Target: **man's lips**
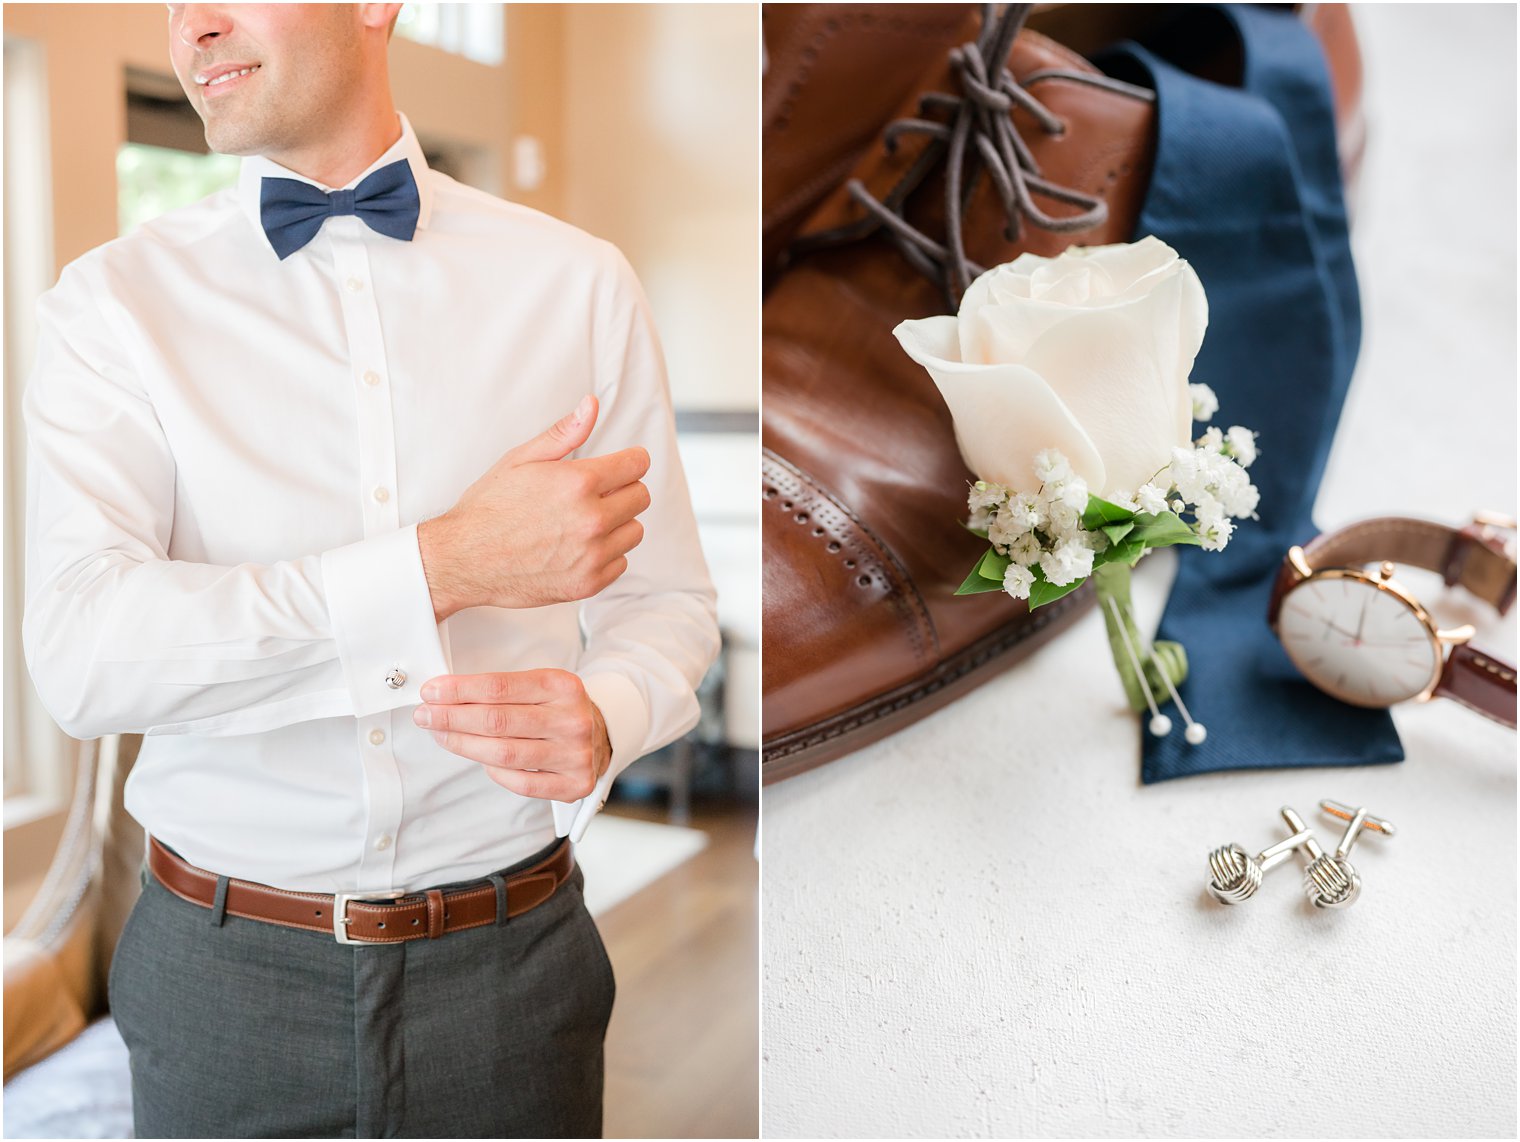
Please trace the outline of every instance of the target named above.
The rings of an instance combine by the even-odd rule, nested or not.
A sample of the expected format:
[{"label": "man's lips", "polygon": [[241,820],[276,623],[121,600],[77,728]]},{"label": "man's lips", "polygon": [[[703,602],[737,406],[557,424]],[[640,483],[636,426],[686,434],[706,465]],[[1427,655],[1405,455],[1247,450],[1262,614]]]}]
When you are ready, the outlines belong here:
[{"label": "man's lips", "polygon": [[209,98],[232,88],[240,86],[257,74],[261,67],[259,63],[235,63],[218,66],[196,74],[194,78],[202,95]]}]

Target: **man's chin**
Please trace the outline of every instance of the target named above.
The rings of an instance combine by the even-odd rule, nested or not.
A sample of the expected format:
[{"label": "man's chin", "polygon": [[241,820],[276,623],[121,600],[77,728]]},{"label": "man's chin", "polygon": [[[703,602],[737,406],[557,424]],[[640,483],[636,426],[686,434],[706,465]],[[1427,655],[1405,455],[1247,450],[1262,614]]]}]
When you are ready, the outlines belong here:
[{"label": "man's chin", "polygon": [[224,120],[208,119],[203,117],[205,142],[211,151],[221,154],[237,156],[248,156],[258,154],[264,150],[266,141],[262,135],[250,130],[243,124]]},{"label": "man's chin", "polygon": [[220,154],[243,157],[257,154],[261,152],[261,148],[257,142],[243,138],[225,139],[218,137],[208,130],[205,137],[207,146],[210,151]]}]

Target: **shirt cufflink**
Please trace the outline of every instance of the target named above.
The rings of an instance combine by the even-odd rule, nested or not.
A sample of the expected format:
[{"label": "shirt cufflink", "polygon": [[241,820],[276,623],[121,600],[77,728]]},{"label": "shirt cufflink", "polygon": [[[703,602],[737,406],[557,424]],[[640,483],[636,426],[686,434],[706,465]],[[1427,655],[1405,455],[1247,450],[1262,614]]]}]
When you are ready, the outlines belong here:
[{"label": "shirt cufflink", "polygon": [[355,717],[363,717],[420,702],[420,683],[449,672],[417,544],[414,525],[326,552],[322,557],[323,589]]}]

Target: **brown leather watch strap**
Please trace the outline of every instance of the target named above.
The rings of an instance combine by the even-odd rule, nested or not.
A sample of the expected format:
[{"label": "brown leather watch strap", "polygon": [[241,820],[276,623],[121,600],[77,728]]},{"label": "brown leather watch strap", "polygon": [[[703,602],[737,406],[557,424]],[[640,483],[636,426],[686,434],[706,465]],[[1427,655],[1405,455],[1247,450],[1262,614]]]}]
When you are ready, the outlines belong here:
[{"label": "brown leather watch strap", "polygon": [[1464,645],[1453,648],[1433,695],[1450,698],[1476,712],[1512,728],[1516,728],[1517,689],[1515,668],[1480,650]]},{"label": "brown leather watch strap", "polygon": [[[382,903],[344,896],[288,891],[252,882],[228,878],[224,903],[228,914],[282,926],[332,934],[341,930],[349,943],[390,943],[439,937],[447,933],[494,924],[498,921],[497,886],[490,880],[449,892],[433,889],[400,897],[394,902]],[[571,844],[565,839],[551,855],[530,868],[505,879],[506,911],[508,918],[520,915],[549,899],[575,868]],[[218,875],[191,865],[152,837],[148,847],[148,865],[154,877],[170,891],[184,900],[210,909],[216,906]],[[343,916],[334,918],[341,899]]]},{"label": "brown leather watch strap", "polygon": [[1385,561],[1416,566],[1442,574],[1448,586],[1459,584],[1504,614],[1514,602],[1516,590],[1516,561],[1491,529],[1476,524],[1460,529],[1429,521],[1396,517],[1382,517],[1362,521],[1315,538],[1303,548],[1306,561],[1312,569],[1362,565]]}]

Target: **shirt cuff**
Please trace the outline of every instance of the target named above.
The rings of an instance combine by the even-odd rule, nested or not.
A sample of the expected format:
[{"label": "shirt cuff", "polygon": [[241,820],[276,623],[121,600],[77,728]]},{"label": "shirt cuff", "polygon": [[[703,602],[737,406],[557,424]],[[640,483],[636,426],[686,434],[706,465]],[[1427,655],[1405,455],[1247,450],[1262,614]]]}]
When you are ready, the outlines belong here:
[{"label": "shirt cuff", "polygon": [[415,525],[323,553],[322,559],[324,591],[355,718],[419,704],[421,683],[450,671],[442,645],[417,541]]},{"label": "shirt cuff", "polygon": [[619,674],[605,673],[588,676],[583,681],[588,696],[601,712],[611,746],[611,760],[605,774],[600,778],[591,794],[575,802],[552,802],[557,836],[568,836],[572,842],[579,842],[596,813],[604,806],[615,778],[640,755],[648,733],[649,713],[640,690],[627,678]]}]

